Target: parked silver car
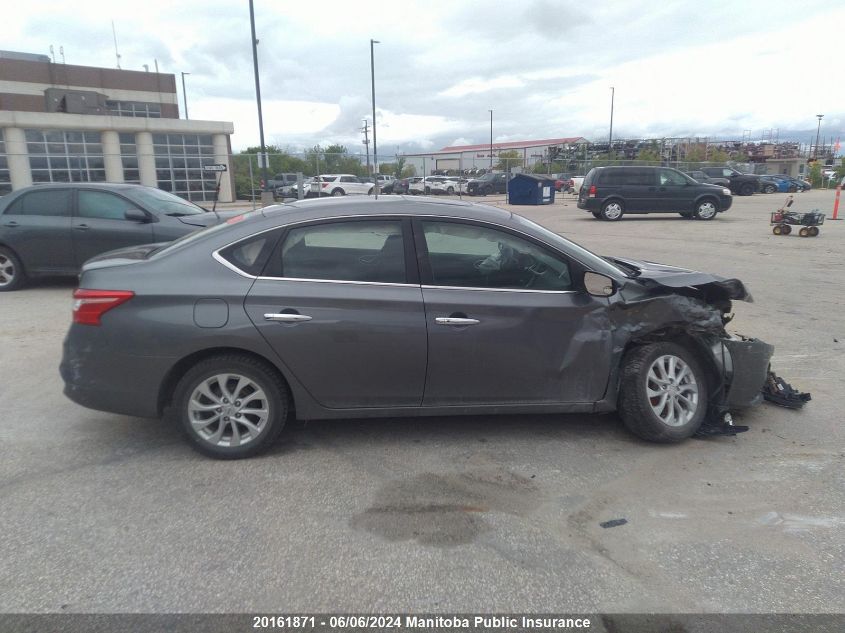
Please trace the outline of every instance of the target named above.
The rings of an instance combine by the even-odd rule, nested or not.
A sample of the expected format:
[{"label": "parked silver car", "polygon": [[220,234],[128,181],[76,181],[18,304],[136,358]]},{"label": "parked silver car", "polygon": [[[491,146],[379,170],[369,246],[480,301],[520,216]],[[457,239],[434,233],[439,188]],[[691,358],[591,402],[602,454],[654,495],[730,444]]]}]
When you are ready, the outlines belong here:
[{"label": "parked silver car", "polygon": [[596,255],[516,214],[483,205],[389,196],[382,199],[331,199],[302,201],[251,212],[166,245],[128,248],[92,259],[83,267],[61,366],[67,396],[83,406],[134,416],[157,417],[171,411],[196,449],[219,458],[237,458],[255,454],[273,443],[294,410],[300,419],[547,412],[604,412],[618,409],[626,426],[640,437],[659,442],[678,441],[721,419],[727,411],[758,402],[773,348],[759,340],[731,337],[723,327],[732,300],[749,298],[741,282],[667,266]]}]

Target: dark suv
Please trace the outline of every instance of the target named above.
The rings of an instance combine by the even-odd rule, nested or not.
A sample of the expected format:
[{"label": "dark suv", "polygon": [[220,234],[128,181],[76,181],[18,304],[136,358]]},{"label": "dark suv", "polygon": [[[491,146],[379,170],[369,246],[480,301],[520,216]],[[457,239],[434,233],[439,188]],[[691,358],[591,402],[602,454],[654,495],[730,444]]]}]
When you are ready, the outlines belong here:
[{"label": "dark suv", "polygon": [[591,212],[595,218],[611,221],[619,220],[625,213],[651,213],[676,212],[685,217],[707,220],[730,208],[732,201],[731,191],[724,187],[701,183],[675,169],[664,167],[597,167],[588,172],[579,191],[577,207]]},{"label": "dark suv", "polygon": [[715,178],[728,178],[730,183],[729,187],[732,192],[738,195],[748,196],[762,189],[761,184],[760,177],[756,175],[743,173],[735,169],[728,167],[704,167],[700,169],[708,176]]}]

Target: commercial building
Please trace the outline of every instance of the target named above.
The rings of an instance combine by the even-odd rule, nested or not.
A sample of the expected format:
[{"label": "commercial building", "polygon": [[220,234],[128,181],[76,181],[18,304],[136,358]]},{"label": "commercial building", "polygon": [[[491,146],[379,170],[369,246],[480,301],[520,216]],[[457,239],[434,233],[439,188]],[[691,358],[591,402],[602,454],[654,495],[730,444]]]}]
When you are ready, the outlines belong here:
[{"label": "commercial building", "polygon": [[[0,195],[35,183],[54,182],[128,182],[157,187],[193,201],[213,201],[217,184],[215,173],[202,171],[209,164],[230,164],[232,122],[180,119],[174,74],[91,67],[56,63],[44,55],[0,51]],[[219,199],[224,202],[233,200],[232,174],[230,169],[221,181]]]},{"label": "commercial building", "polygon": [[502,152],[516,152],[517,158],[508,159],[508,168],[518,167],[524,170],[530,170],[537,162],[545,162],[552,158],[575,157],[581,146],[587,143],[586,139],[579,137],[517,141],[445,147],[436,152],[413,154],[405,154],[406,164],[413,165],[419,175],[429,175],[436,171],[452,170],[459,171],[486,169],[496,165]]}]

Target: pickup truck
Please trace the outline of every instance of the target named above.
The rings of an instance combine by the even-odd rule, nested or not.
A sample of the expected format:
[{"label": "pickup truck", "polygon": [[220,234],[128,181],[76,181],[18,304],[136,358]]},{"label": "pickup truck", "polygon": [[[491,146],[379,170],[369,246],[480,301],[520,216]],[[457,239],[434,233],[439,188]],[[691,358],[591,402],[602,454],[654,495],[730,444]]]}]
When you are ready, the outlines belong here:
[{"label": "pickup truck", "polygon": [[749,196],[761,189],[761,184],[759,176],[752,174],[745,174],[735,169],[728,167],[703,167],[699,170],[712,178],[727,178],[729,182],[728,186],[732,193],[743,196]]}]

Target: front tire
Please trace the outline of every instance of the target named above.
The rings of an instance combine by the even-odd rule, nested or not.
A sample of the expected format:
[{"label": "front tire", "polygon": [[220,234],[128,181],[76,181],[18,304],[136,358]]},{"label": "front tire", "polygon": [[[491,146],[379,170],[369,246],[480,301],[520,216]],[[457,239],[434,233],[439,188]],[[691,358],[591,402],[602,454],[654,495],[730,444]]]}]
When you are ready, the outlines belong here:
[{"label": "front tire", "polygon": [[22,263],[16,254],[10,249],[4,247],[0,247],[0,292],[17,290],[24,286],[26,282],[26,274]]},{"label": "front tire", "polygon": [[628,352],[624,358],[620,388],[619,412],[624,424],[632,433],[645,440],[663,443],[679,442],[693,435],[700,428],[706,414],[708,395],[707,377],[695,355],[683,346],[670,342],[660,342],[637,347]]},{"label": "front tire", "polygon": [[697,203],[694,212],[695,219],[700,220],[712,220],[718,214],[718,207],[715,201],[708,198]]},{"label": "front tire", "polygon": [[769,194],[775,193],[777,189],[778,188],[773,185],[766,185],[763,190],[764,193]]},{"label": "front tire", "polygon": [[602,218],[607,221],[618,221],[624,214],[624,205],[621,200],[611,200],[604,203],[601,208],[600,214]]},{"label": "front tire", "polygon": [[253,456],[269,448],[278,438],[288,417],[289,401],[287,389],[280,375],[261,360],[241,354],[227,354],[203,360],[187,371],[177,385],[173,399],[175,411],[192,447],[205,455],[220,459],[237,459]]}]

